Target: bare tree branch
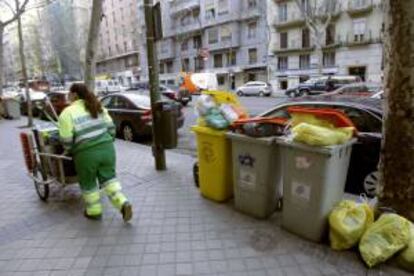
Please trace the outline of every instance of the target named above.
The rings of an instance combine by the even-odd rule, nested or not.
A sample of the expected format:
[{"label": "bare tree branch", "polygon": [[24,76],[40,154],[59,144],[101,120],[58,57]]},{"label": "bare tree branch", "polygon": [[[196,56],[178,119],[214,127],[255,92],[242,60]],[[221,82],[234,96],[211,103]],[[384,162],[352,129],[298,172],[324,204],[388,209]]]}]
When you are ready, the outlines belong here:
[{"label": "bare tree branch", "polygon": [[2,0],[4,1],[1,1],[5,6],[9,8],[10,12],[14,15],[16,14],[15,9],[8,1]]},{"label": "bare tree branch", "polygon": [[13,17],[10,19],[4,22],[0,23],[3,26],[9,25],[11,23],[18,19],[18,18],[25,10],[25,8],[29,0],[24,0],[23,4],[19,7],[16,7],[16,10]]}]

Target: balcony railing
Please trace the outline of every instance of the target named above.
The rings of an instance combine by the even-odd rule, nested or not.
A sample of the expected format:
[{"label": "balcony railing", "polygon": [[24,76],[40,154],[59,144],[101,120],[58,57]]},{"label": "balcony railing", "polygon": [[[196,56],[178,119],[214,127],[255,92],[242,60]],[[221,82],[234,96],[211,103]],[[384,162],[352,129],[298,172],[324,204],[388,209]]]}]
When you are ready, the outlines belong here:
[{"label": "balcony railing", "polygon": [[381,43],[381,39],[380,35],[376,36],[371,32],[373,31],[369,30],[362,34],[358,34],[348,33],[345,40],[344,44],[349,47],[355,46],[359,46],[364,45],[376,43]]},{"label": "balcony railing", "polygon": [[175,0],[171,2],[170,3],[170,14],[173,16],[177,16],[184,12],[187,12],[188,10],[199,9],[200,7],[200,1],[198,0]]},{"label": "balcony railing", "polygon": [[288,47],[281,47],[280,43],[274,47],[272,49],[275,54],[288,53],[293,53],[310,52],[315,48],[311,40],[309,44],[306,44],[308,43],[302,44],[302,41],[295,40],[291,40],[287,46]]},{"label": "balcony railing", "polygon": [[296,27],[302,25],[306,24],[305,23],[304,17],[302,15],[298,10],[297,12],[291,13],[287,15],[287,17],[280,16],[280,15],[275,19],[274,26],[279,29],[284,28],[292,27]]},{"label": "balcony railing", "polygon": [[373,0],[351,0],[348,2],[348,6],[347,11],[351,16],[359,15],[364,13],[368,13],[372,11],[374,7],[374,5]]},{"label": "balcony railing", "polygon": [[172,30],[175,30],[175,34],[178,35],[182,34],[187,33],[193,32],[201,29],[201,24],[199,20],[193,20],[189,22],[187,22],[184,24],[179,23],[175,24],[172,25]]}]

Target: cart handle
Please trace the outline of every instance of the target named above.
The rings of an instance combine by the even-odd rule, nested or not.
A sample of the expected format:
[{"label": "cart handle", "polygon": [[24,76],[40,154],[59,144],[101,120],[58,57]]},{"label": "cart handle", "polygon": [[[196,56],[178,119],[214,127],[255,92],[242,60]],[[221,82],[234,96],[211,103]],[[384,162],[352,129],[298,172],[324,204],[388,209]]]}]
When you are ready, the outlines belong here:
[{"label": "cart handle", "polygon": [[39,152],[39,156],[43,156],[48,157],[59,159],[71,161],[72,159],[73,158],[64,155],[60,155],[47,153],[43,153]]}]

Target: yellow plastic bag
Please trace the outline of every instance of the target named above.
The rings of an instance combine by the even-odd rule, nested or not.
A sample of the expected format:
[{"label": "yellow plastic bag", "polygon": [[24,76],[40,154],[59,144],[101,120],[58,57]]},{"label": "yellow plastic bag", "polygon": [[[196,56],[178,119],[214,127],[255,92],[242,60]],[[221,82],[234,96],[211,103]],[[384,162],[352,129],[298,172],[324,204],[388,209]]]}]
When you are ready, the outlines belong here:
[{"label": "yellow plastic bag", "polygon": [[330,128],[335,128],[335,126],[330,122],[329,121],[317,118],[315,115],[309,114],[296,113],[292,113],[291,116],[291,120],[293,128],[294,127],[302,123],[307,123],[312,125]]},{"label": "yellow plastic bag", "polygon": [[363,203],[359,204],[353,201],[347,200],[343,200],[333,209],[329,217],[330,233],[329,232],[331,248],[335,250],[344,250],[349,249],[358,244],[359,241],[366,230],[374,221],[374,214],[373,210],[368,203]]},{"label": "yellow plastic bag", "polygon": [[414,224],[411,224],[410,229],[410,238],[409,243],[407,248],[401,252],[397,259],[398,262],[401,267],[409,271],[414,272]]},{"label": "yellow plastic bag", "polygon": [[300,123],[300,124],[292,128],[293,138],[294,141],[301,142],[313,146],[329,146],[333,145],[344,144],[352,138],[353,132],[353,128],[340,128],[332,129],[324,127],[314,125],[306,123]]},{"label": "yellow plastic bag", "polygon": [[360,252],[363,259],[368,266],[372,267],[387,260],[399,251],[408,245],[410,234],[410,228],[411,224],[407,219],[395,214],[383,214],[380,218],[367,229],[360,242],[359,247]]}]

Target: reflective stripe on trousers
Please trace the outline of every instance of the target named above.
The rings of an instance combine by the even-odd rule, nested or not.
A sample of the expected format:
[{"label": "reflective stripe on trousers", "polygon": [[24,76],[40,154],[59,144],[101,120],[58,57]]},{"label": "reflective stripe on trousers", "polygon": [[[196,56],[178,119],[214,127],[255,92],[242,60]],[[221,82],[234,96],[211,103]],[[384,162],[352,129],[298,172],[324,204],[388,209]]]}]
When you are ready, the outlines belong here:
[{"label": "reflective stripe on trousers", "polygon": [[83,194],[83,198],[85,202],[86,206],[86,213],[91,216],[97,216],[102,214],[102,206],[100,200],[100,193],[97,189],[96,191],[86,191],[81,194]]},{"label": "reflective stripe on trousers", "polygon": [[120,183],[115,179],[111,179],[113,180],[108,181],[105,183],[103,183],[103,187],[105,192],[109,198],[113,206],[118,209],[121,210],[123,205],[128,201],[125,195],[121,192],[122,188]]}]

